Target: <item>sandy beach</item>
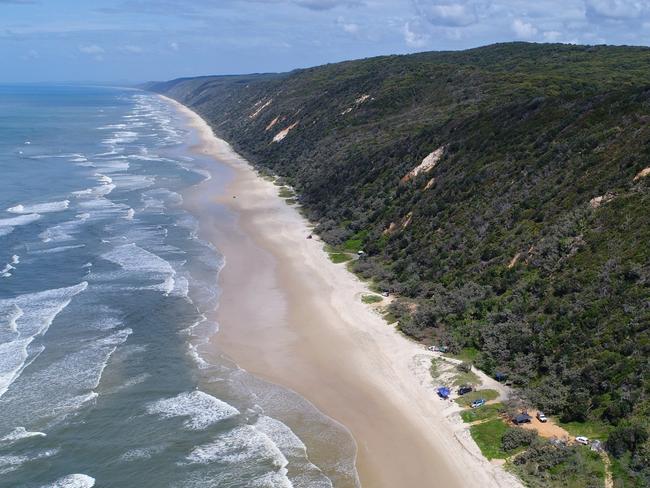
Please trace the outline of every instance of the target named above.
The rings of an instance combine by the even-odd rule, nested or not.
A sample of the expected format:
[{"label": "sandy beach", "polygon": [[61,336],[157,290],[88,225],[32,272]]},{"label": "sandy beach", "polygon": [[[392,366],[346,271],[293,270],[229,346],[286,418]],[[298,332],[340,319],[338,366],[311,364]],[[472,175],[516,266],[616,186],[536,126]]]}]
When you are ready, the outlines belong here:
[{"label": "sandy beach", "polygon": [[[368,287],[344,267],[330,262],[319,239],[305,239],[311,232],[310,223],[278,196],[278,187],[258,176],[249,164],[234,152],[226,142],[215,137],[209,127],[198,115],[171,99],[200,136],[201,144],[197,150],[229,168],[229,182],[216,193],[214,181],[199,185],[185,204],[199,218],[202,236],[211,240],[225,257],[227,263],[218,278],[222,293],[216,317],[221,330],[209,339],[216,350],[223,351],[242,368],[259,377],[295,391],[311,402],[322,412],[349,429],[357,444],[357,469],[362,486],[371,488],[418,487],[520,487],[520,483],[500,467],[487,461],[462,426],[450,413],[457,407],[436,397],[428,370],[431,356],[423,346],[408,339],[386,323],[372,307],[360,301]],[[220,202],[228,211],[229,218],[200,210],[204,201]]]}]

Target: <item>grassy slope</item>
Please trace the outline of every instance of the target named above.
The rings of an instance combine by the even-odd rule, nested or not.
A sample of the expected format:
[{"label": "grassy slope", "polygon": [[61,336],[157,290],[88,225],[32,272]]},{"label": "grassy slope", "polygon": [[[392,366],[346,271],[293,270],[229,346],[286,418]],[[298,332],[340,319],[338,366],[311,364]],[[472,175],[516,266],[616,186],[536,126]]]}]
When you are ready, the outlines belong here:
[{"label": "grassy slope", "polygon": [[[480,350],[474,362],[489,372],[504,371],[546,412],[557,414],[567,421],[590,419],[616,424],[628,419],[647,425],[649,406],[650,239],[649,178],[633,181],[635,175],[650,164],[650,49],[627,47],[591,47],[513,43],[465,51],[382,57],[324,66],[285,74],[198,78],[150,86],[193,107],[251,161],[279,175],[297,191],[305,212],[320,224],[317,230],[332,246],[363,248],[368,257],[354,262],[355,271],[384,289],[391,288],[401,295],[392,311],[405,332],[419,338],[434,337],[456,349]],[[445,145],[445,154],[433,171],[404,183],[400,179],[432,151]],[[611,191],[615,200],[593,209],[588,201]],[[294,123],[298,124],[281,143],[270,143],[274,135]],[[648,444],[636,450],[636,465],[643,465],[648,456]],[[384,233],[391,223],[397,224],[397,232]],[[371,97],[363,103],[354,102],[367,93]],[[270,100],[270,104],[253,117],[257,109]],[[518,253],[517,264],[507,266]],[[433,176],[432,187],[423,190]]]}]

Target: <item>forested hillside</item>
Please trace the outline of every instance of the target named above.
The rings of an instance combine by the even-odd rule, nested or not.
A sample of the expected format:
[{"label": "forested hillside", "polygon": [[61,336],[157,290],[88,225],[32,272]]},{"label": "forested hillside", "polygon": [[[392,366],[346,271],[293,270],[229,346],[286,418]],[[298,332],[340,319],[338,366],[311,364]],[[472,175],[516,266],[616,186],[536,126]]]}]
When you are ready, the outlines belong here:
[{"label": "forested hillside", "polygon": [[280,74],[184,79],[147,86],[193,108],[210,122],[216,132],[256,165],[280,176],[295,187],[305,213],[318,224],[318,233],[331,245],[367,253],[353,265],[357,273],[399,296],[392,311],[404,332],[419,339],[447,344],[455,351],[476,351],[475,364],[488,372],[504,371],[536,405],[566,421],[598,421],[610,428],[608,448],[626,469],[629,486],[650,485],[648,427],[650,376],[650,48],[596,47],[511,43],[470,50],[372,58]]}]

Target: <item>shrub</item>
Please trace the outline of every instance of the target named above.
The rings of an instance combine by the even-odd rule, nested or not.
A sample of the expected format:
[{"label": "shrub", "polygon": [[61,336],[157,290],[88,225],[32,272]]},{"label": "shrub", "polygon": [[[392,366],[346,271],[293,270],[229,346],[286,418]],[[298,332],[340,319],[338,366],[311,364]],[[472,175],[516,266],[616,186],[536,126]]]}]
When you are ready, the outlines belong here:
[{"label": "shrub", "polygon": [[642,425],[626,422],[616,427],[609,436],[606,442],[606,448],[614,457],[620,457],[628,451],[634,454],[641,445],[648,440],[648,433]]},{"label": "shrub", "polygon": [[534,442],[537,437],[537,432],[533,430],[529,430],[521,428],[509,428],[504,434],[502,438],[502,449],[505,451],[511,451],[523,447],[529,446]]},{"label": "shrub", "polygon": [[571,448],[558,446],[546,443],[533,446],[529,449],[515,458],[513,462],[517,465],[534,464],[539,471],[546,471],[563,462],[569,459],[572,453]]},{"label": "shrub", "polygon": [[458,363],[457,368],[458,370],[464,373],[468,373],[471,372],[472,368],[472,367],[471,363],[467,362],[463,362],[459,364]]}]

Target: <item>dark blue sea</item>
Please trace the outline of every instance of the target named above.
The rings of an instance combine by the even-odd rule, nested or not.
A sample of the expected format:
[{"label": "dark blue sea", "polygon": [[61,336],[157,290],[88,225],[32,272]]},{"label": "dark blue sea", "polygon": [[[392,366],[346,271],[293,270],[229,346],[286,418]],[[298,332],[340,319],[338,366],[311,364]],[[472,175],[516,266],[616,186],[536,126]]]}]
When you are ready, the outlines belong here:
[{"label": "dark blue sea", "polygon": [[121,88],[55,86],[0,86],[0,487],[326,487],[336,485],[336,471],[343,480],[351,466],[315,466],[303,441],[283,420],[300,417],[324,437],[329,424],[303,400],[248,375],[225,357],[209,365],[200,355],[201,341],[218,327],[205,318],[218,304],[217,275],[224,262],[217,249],[200,239],[197,220],[183,208],[183,194],[206,179],[220,175],[190,150],[194,136],[171,105],[153,94]]}]

